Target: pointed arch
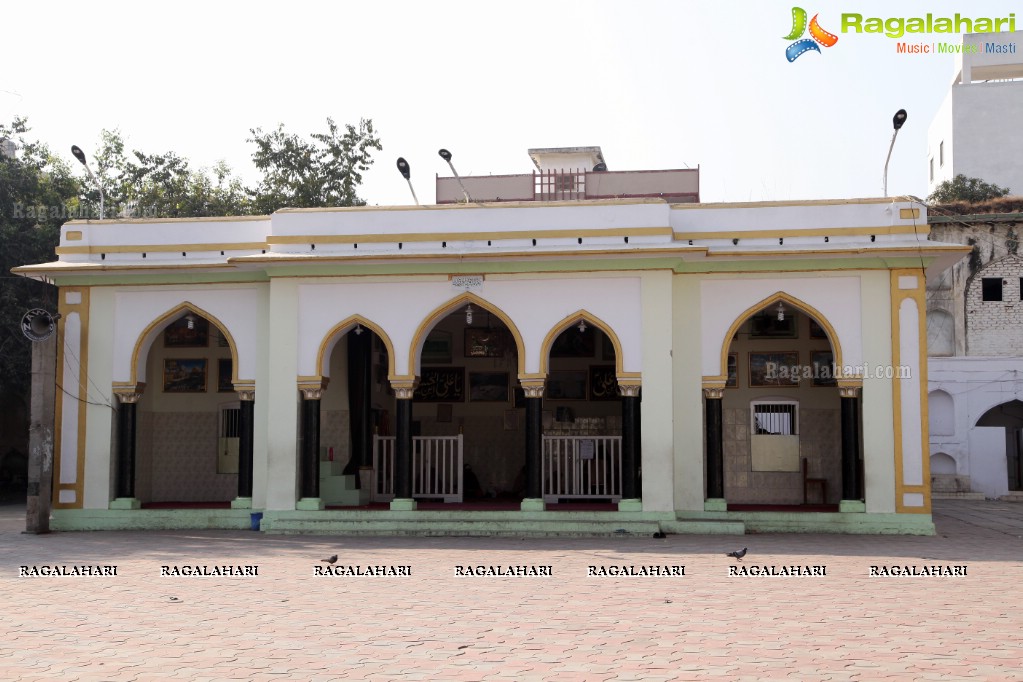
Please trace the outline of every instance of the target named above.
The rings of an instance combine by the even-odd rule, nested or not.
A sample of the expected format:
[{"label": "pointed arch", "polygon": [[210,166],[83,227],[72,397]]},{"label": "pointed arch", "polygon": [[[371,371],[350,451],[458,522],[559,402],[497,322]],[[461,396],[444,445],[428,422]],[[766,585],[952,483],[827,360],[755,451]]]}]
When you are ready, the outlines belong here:
[{"label": "pointed arch", "polygon": [[[826,317],[813,307],[801,300],[782,291],[779,291],[751,306],[738,316],[729,328],[723,340],[720,355],[720,376],[727,377],[727,364],[729,349],[732,341],[742,324],[756,313],[779,302],[783,302],[799,310],[813,318],[826,331],[832,350],[837,371],[840,375],[844,366],[840,340],[834,328]],[[847,378],[838,375],[838,379]]]},{"label": "pointed arch", "polygon": [[184,314],[191,312],[207,320],[216,326],[227,339],[232,359],[232,384],[245,383],[254,383],[254,380],[240,382],[237,374],[239,364],[238,360],[237,345],[228,327],[214,315],[188,301],[184,301],[155,319],[141,332],[134,346],[131,361],[130,385],[137,385],[139,371],[141,367],[140,363],[144,360],[157,336],[170,322]]},{"label": "pointed arch", "polygon": [[540,367],[540,374],[547,374],[549,370],[549,354],[554,342],[561,333],[582,320],[599,329],[609,337],[615,350],[615,367],[616,375],[620,378],[624,378],[623,367],[624,360],[621,342],[611,326],[585,309],[581,309],[564,318],[550,329],[545,337],[541,346]]},{"label": "pointed arch", "polygon": [[419,374],[419,361],[422,347],[429,333],[441,318],[452,312],[459,306],[473,304],[495,315],[507,326],[513,337],[517,351],[518,374],[523,374],[525,370],[525,349],[521,334],[510,316],[494,304],[470,292],[464,292],[434,309],[418,326],[413,336],[409,352],[409,372],[414,376]]},{"label": "pointed arch", "polygon": [[387,349],[388,359],[388,378],[394,378],[395,370],[395,356],[393,344],[388,334],[377,324],[359,314],[355,314],[334,325],[324,336],[319,345],[317,355],[316,367],[320,376],[327,376],[327,364],[329,363],[330,353],[338,340],[358,324],[365,327],[375,333],[382,341]]}]

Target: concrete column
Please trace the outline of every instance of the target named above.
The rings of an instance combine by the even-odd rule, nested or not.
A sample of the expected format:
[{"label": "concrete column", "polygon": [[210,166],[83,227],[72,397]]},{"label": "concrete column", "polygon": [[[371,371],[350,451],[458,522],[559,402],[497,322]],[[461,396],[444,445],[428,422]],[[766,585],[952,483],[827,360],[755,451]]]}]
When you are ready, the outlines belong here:
[{"label": "concrete column", "polygon": [[114,391],[119,399],[117,418],[118,439],[115,475],[115,498],[110,504],[110,509],[139,509],[142,503],[134,497],[137,441],[136,416],[137,403],[143,395],[144,385],[140,384],[129,390],[120,390]]},{"label": "concrete column", "polygon": [[526,487],[525,496],[521,503],[521,511],[544,511],[545,507],[542,494],[542,463],[543,451],[542,406],[545,384],[543,379],[520,379],[525,395],[525,415],[526,419],[525,430],[525,447]]},{"label": "concrete column", "polygon": [[413,496],[413,438],[412,434],[413,398],[417,381],[391,382],[396,398],[396,426],[394,476],[394,496],[390,505],[391,510],[400,511],[408,511],[415,510],[417,506]]},{"label": "concrete column", "polygon": [[860,472],[859,452],[861,448],[860,423],[860,387],[843,387],[839,388],[841,400],[841,445],[842,467],[842,497],[839,510],[846,511],[865,511],[864,497]]},{"label": "concrete column", "polygon": [[725,510],[723,463],[723,437],[722,400],[724,392],[724,388],[704,388],[705,402],[705,430],[707,486],[706,494],[705,509],[710,510]]},{"label": "concrete column", "polygon": [[237,498],[231,504],[232,508],[252,508],[253,474],[254,410],[254,390],[247,388],[237,391],[240,400],[239,411],[239,465]]},{"label": "concrete column", "polygon": [[302,445],[300,459],[300,498],[296,505],[298,510],[322,510],[325,506],[319,495],[320,406],[324,386],[322,383],[316,386],[300,386],[303,399],[301,413]]},{"label": "concrete column", "polygon": [[620,381],[622,428],[622,499],[619,504],[619,511],[642,511],[642,503],[640,499],[640,476],[641,458],[640,435],[641,431],[640,414],[640,386],[636,384],[625,384]]}]

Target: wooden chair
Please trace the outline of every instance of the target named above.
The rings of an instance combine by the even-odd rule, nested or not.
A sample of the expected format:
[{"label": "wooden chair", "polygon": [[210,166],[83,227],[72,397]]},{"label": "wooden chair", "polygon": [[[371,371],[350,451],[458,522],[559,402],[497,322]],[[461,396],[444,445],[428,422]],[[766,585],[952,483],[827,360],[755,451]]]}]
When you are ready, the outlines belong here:
[{"label": "wooden chair", "polygon": [[820,492],[820,504],[826,504],[827,492],[827,478],[815,478],[809,477],[808,468],[808,458],[802,458],[801,463],[801,468],[803,483],[803,505],[807,504],[808,492],[811,487],[817,487]]}]

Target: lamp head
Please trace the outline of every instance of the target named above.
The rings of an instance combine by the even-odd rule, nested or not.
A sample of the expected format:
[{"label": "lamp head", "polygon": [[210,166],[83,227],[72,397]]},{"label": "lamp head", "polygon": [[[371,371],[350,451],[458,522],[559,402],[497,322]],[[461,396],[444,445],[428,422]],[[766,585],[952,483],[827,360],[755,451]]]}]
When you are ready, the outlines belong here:
[{"label": "lamp head", "polygon": [[73,155],[83,166],[87,165],[86,158],[84,152],[76,145],[72,145],[71,151]]},{"label": "lamp head", "polygon": [[895,130],[899,130],[903,125],[907,118],[907,112],[903,109],[899,109],[893,117],[893,126]]},{"label": "lamp head", "polygon": [[407,180],[411,179],[410,178],[410,168],[408,162],[402,157],[397,158],[397,167],[402,176]]},{"label": "lamp head", "polygon": [[447,150],[442,148],[438,152],[442,159],[446,161],[446,162],[450,162],[452,158],[452,154]]}]

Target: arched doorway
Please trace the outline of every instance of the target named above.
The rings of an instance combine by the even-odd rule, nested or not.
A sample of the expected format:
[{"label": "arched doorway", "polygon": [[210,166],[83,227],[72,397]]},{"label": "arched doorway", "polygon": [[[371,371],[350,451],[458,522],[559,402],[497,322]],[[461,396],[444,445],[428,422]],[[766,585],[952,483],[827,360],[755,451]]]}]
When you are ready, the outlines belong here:
[{"label": "arched doorway", "polygon": [[1013,491],[1023,490],[1023,401],[1015,399],[996,406],[986,411],[977,422],[976,426],[983,427],[1003,427],[1005,431],[1005,449],[1008,490]]},{"label": "arched doorway", "polygon": [[[304,414],[302,439],[315,439],[312,456],[306,448],[307,457],[316,461],[315,473],[318,478],[318,496],[325,507],[348,507],[368,504],[373,500],[374,482],[370,475],[374,464],[374,437],[384,437],[393,432],[394,398],[387,378],[393,367],[393,349],[388,338],[378,326],[361,316],[355,316],[336,325],[327,335],[319,351],[318,370],[330,381],[320,382],[321,391],[303,391]],[[310,423],[310,415],[315,412],[315,426]]]},{"label": "arched doorway", "polygon": [[638,389],[628,398],[620,394],[618,378],[623,363],[612,331],[583,310],[551,330],[544,345],[541,365],[546,371],[546,384],[542,406],[542,463],[540,475],[541,493],[544,502],[550,504],[581,504],[606,503],[609,510],[624,498],[639,498],[639,450],[638,443],[639,403]]},{"label": "arched doorway", "polygon": [[[484,303],[467,301],[453,306],[431,325],[419,354],[419,383],[413,397],[413,438],[420,438],[419,447],[432,451],[447,447],[445,439],[456,439],[453,446],[461,448],[462,489],[461,502],[468,504],[500,506],[504,500],[510,508],[516,508],[524,495],[524,437],[523,400],[517,379],[519,359],[515,336],[504,320]],[[440,462],[414,470],[414,476],[436,478],[442,475]],[[429,487],[420,482],[416,489],[424,490]],[[420,499],[428,499],[421,492]]]},{"label": "arched doorway", "polygon": [[183,306],[155,322],[145,335],[155,334],[144,358],[146,385],[135,406],[136,421],[134,496],[146,507],[228,507],[239,491],[241,425],[239,396],[236,390],[235,354],[227,331],[215,321],[189,306]]},{"label": "arched doorway", "polygon": [[721,448],[724,497],[730,510],[751,510],[789,507],[817,511],[836,510],[843,495],[843,399],[840,393],[836,364],[839,360],[828,325],[787,297],[779,296],[749,314],[733,327],[727,344],[726,381],[721,396]]}]

